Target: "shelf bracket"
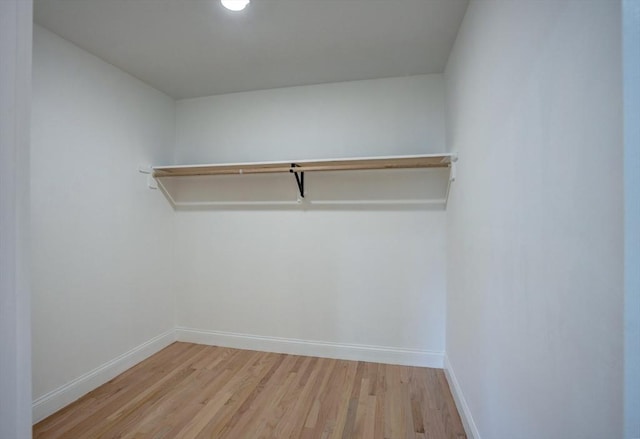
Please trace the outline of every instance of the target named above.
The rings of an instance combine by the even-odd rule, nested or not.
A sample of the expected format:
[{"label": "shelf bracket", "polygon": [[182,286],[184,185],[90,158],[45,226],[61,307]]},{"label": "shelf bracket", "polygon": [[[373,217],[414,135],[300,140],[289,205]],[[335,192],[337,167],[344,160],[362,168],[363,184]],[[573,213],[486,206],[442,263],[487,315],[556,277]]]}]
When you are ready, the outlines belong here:
[{"label": "shelf bracket", "polygon": [[456,179],[457,173],[457,169],[456,160],[452,160],[450,164],[450,171],[449,180],[450,182],[454,182]]},{"label": "shelf bracket", "polygon": [[138,168],[138,172],[142,173],[147,175],[147,185],[149,189],[158,189],[158,185],[156,180],[153,176],[153,169],[152,165],[140,165]]},{"label": "shelf bracket", "polygon": [[453,183],[456,179],[457,171],[457,167],[456,163],[458,158],[455,153],[451,158],[449,166],[449,178],[447,184],[445,199],[445,208],[447,207],[450,191],[452,181]]},{"label": "shelf bracket", "polygon": [[294,163],[292,163],[289,172],[294,174],[299,191],[301,198],[304,198],[304,171],[300,172],[298,172],[294,169],[299,166],[298,165]]}]

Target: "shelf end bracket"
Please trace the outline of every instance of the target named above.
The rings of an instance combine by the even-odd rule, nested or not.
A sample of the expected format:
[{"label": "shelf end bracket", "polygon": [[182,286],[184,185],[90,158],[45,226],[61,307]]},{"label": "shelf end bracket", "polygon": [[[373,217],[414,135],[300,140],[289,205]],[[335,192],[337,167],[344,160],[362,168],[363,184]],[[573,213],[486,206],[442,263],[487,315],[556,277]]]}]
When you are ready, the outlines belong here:
[{"label": "shelf end bracket", "polygon": [[142,173],[147,175],[147,185],[149,189],[158,189],[158,185],[156,180],[153,175],[153,169],[152,165],[141,165],[139,166],[138,167],[138,172]]},{"label": "shelf end bracket", "polygon": [[449,166],[450,170],[449,181],[452,182],[456,180],[457,170],[457,155],[453,155]]},{"label": "shelf end bracket", "polygon": [[457,154],[452,154],[449,165],[449,178],[447,184],[445,199],[444,203],[446,208],[448,204],[448,201],[451,187],[451,183],[456,180],[457,168],[456,163],[458,159]]}]

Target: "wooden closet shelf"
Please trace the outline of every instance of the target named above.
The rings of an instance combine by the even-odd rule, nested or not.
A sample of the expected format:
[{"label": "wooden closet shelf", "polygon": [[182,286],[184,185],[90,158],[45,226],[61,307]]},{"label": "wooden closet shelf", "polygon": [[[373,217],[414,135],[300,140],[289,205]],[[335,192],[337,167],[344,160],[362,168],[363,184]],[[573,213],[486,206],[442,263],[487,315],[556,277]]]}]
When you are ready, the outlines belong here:
[{"label": "wooden closet shelf", "polygon": [[449,167],[455,159],[455,154],[431,154],[427,155],[399,156],[340,159],[264,162],[173,166],[159,166],[153,167],[153,177],[159,178],[166,177],[216,175],[230,175],[262,173],[276,173],[328,171],[365,170],[390,169],[433,168]]}]

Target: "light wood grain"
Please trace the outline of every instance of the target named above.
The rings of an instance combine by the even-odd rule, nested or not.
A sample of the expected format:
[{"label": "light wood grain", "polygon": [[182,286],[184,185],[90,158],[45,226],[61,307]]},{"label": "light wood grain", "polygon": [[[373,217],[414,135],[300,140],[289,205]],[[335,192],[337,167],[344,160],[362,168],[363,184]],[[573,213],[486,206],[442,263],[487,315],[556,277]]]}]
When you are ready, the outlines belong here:
[{"label": "light wood grain", "polygon": [[251,438],[323,438],[403,439],[408,438],[459,439],[466,438],[447,383],[442,370],[248,351],[184,343],[175,343],[34,426],[33,438],[93,439],[98,438],[156,439]]},{"label": "light wood grain", "polygon": [[449,167],[453,157],[449,154],[431,155],[405,156],[327,160],[278,162],[265,162],[203,165],[169,166],[153,167],[153,176],[158,178],[165,177],[250,174],[263,173],[289,173],[295,163],[295,172],[336,171],[423,168],[432,168]]}]

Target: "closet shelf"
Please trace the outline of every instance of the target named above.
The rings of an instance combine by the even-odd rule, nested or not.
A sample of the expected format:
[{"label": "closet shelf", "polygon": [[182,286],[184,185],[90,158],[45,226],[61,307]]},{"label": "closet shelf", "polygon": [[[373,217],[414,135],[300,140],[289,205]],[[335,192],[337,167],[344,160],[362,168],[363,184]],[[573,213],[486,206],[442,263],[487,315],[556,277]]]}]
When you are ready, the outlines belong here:
[{"label": "closet shelf", "polygon": [[219,164],[168,166],[152,166],[153,178],[189,176],[220,175],[238,174],[306,172],[390,169],[435,168],[449,167],[451,163],[455,161],[455,154],[431,154],[429,155],[418,155],[375,157],[344,159],[311,160],[267,162],[258,162]]},{"label": "closet shelf", "polygon": [[[150,174],[151,180],[156,181],[172,201],[173,205],[179,205],[171,197],[161,180],[165,178],[204,176],[276,173],[290,173],[294,175],[301,199],[305,197],[304,178],[305,172],[341,171],[362,170],[384,170],[432,168],[449,168],[449,184],[455,177],[455,167],[456,155],[449,153],[444,154],[431,154],[356,158],[262,162],[164,166],[155,166],[145,169],[140,168],[141,172]],[[150,181],[149,187],[155,188],[155,184]]]}]

